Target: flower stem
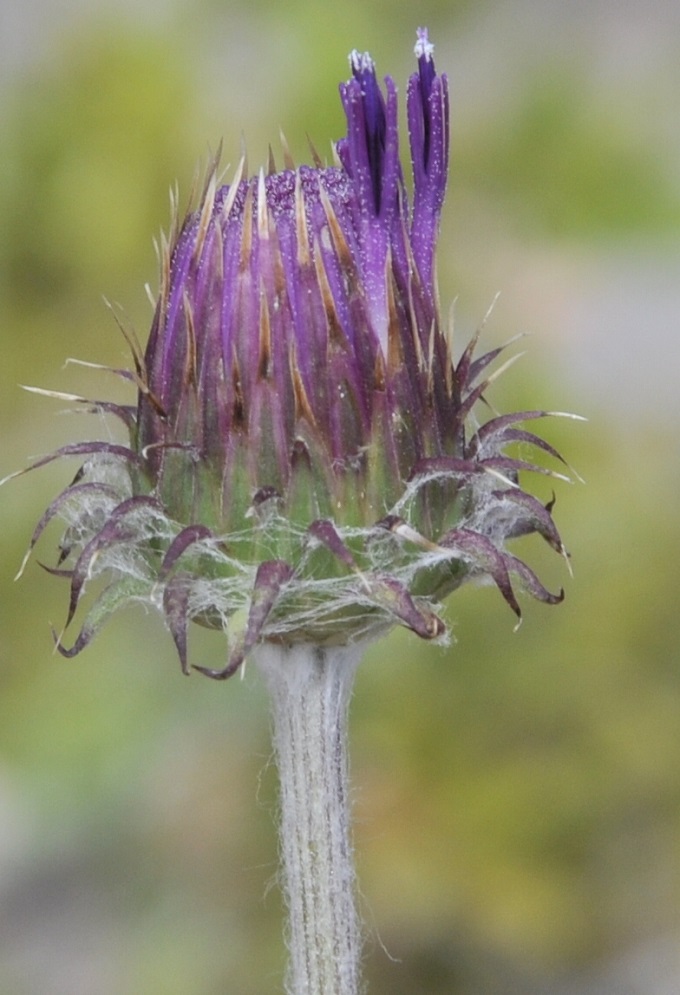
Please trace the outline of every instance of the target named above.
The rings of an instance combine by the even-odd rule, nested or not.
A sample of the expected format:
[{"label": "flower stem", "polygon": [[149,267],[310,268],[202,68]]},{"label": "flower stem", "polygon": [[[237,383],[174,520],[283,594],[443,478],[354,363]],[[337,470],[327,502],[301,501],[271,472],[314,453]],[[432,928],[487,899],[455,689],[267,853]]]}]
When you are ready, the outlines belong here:
[{"label": "flower stem", "polygon": [[280,782],[280,840],[284,890],[289,916],[288,995],[359,995],[360,983],[361,930],[355,904],[355,876],[351,844],[348,792],[347,715],[354,674],[364,648],[357,645],[325,647],[305,644],[286,647],[264,643],[252,654],[269,687],[272,701],[273,737]]}]

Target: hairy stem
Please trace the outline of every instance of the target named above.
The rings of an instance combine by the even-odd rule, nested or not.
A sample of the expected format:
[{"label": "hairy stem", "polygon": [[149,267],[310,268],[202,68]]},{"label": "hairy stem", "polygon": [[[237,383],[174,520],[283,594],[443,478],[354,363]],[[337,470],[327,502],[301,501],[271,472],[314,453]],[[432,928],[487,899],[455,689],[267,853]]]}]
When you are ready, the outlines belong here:
[{"label": "hairy stem", "polygon": [[283,885],[289,916],[288,936],[290,956],[288,976],[288,995],[358,995],[360,988],[361,931],[355,903],[355,877],[350,836],[350,819],[348,793],[347,714],[354,675],[363,647],[321,647],[309,645],[286,647],[264,644],[252,654],[266,680],[272,698],[273,736],[280,783],[280,837]]}]

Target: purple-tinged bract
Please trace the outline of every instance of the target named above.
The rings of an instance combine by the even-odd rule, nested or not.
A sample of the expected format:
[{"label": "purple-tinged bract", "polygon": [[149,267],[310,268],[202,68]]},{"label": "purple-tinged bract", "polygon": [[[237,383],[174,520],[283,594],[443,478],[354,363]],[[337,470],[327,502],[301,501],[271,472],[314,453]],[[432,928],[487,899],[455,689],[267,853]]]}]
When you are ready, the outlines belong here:
[{"label": "purple-tinged bract", "polygon": [[550,511],[519,486],[519,473],[546,469],[505,452],[513,442],[558,456],[550,446],[517,424],[546,415],[538,410],[493,417],[479,428],[470,416],[490,384],[489,368],[499,350],[474,358],[475,339],[454,363],[450,332],[441,327],[435,272],[435,252],[449,160],[449,100],[447,76],[437,74],[427,31],[418,30],[416,71],[407,84],[407,114],[413,184],[409,198],[400,163],[396,87],[389,76],[381,87],[369,54],[350,54],[351,78],[339,87],[348,133],[336,144],[334,165],[291,166],[246,178],[242,161],[230,185],[219,186],[214,162],[196,207],[161,243],[161,285],[146,353],[135,352],[136,409],[93,403],[120,416],[129,432],[129,444],[81,443],[65,447],[34,466],[64,455],[86,459],[74,481],[52,504],[35,530],[31,548],[54,515],[67,519],[56,570],[70,580],[69,624],[91,577],[105,573],[110,582],[91,609],[70,649],[58,637],[58,649],[68,657],[83,649],[106,616],[126,600],[151,601],[164,613],[186,672],[188,621],[227,630],[230,648],[224,668],[200,670],[220,679],[234,672],[258,641],[345,643],[401,623],[426,639],[445,634],[434,604],[471,577],[489,576],[519,617],[513,580],[544,602],[557,603],[529,568],[506,549],[506,540],[535,531],[564,554]]}]

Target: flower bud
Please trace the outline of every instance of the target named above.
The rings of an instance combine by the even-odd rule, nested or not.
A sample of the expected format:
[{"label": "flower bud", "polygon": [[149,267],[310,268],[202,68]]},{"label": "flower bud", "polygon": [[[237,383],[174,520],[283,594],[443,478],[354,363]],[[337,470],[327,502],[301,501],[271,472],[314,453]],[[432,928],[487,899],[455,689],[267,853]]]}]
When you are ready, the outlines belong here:
[{"label": "flower bud", "polygon": [[449,166],[448,78],[437,74],[426,30],[418,30],[417,71],[407,83],[407,118],[414,186],[409,199],[400,165],[396,87],[389,76],[381,87],[369,54],[350,54],[351,78],[339,87],[348,133],[336,144],[334,165],[294,166],[246,177],[243,160],[229,185],[219,186],[215,161],[195,209],[162,241],[160,289],[146,352],[133,349],[138,400],[134,409],[94,402],[93,407],[120,416],[129,434],[128,446],[99,442],[70,444],[35,465],[66,455],[85,460],[73,483],[53,501],[35,531],[31,548],[54,515],[67,519],[55,572],[68,578],[71,591],[68,625],[92,576],[105,574],[109,581],[69,649],[57,638],[59,652],[71,657],[87,644],[105,617],[125,601],[149,601],[163,611],[186,673],[188,621],[226,630],[230,644],[222,669],[196,668],[218,679],[233,673],[260,640],[328,644],[370,638],[397,622],[428,639],[445,635],[435,604],[470,578],[489,576],[519,618],[514,580],[543,602],[557,603],[529,568],[506,549],[507,539],[536,531],[561,553],[565,550],[547,508],[519,486],[519,473],[549,470],[506,453],[513,442],[558,456],[541,438],[518,426],[548,413],[533,410],[493,417],[479,428],[470,416],[495,376],[488,372],[500,349],[475,358],[476,338],[454,362],[450,332],[440,324],[434,255]]}]

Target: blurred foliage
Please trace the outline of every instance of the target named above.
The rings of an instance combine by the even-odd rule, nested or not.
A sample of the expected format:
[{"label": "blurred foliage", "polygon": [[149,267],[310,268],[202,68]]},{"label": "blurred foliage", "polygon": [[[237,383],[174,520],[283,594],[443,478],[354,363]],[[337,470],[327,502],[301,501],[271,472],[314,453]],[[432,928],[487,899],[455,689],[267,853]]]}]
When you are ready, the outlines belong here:
[{"label": "blurred foliage", "polygon": [[[11,328],[15,345],[6,358],[25,370],[28,360],[36,377],[64,360],[64,344],[85,358],[94,359],[101,346],[91,344],[92,330],[102,324],[101,294],[131,296],[131,278],[141,288],[141,275],[154,272],[152,236],[168,218],[168,189],[184,158],[188,162],[188,122],[197,99],[178,51],[172,53],[150,33],[131,34],[118,28],[76,39],[66,46],[56,64],[44,74],[36,73],[10,96],[4,127],[6,149],[0,178],[3,207],[2,284],[6,328]],[[109,335],[120,351],[122,342]],[[11,403],[7,394],[3,393],[3,404]]]},{"label": "blurred foliage", "polygon": [[[466,134],[456,157],[462,183],[474,183],[475,193],[508,216],[521,234],[548,237],[620,237],[630,233],[677,232],[680,221],[680,191],[674,174],[651,143],[645,130],[634,131],[622,93],[599,92],[572,70],[550,64],[533,71],[500,107],[492,129],[486,119]],[[524,206],[520,213],[512,209],[518,202]]]},{"label": "blurred foliage", "polygon": [[[675,428],[661,419],[623,430],[602,417],[588,427],[557,420],[547,430],[589,483],[559,488],[557,518],[573,555],[574,581],[535,544],[531,556],[554,587],[567,586],[567,602],[554,611],[530,604],[520,631],[494,589],[464,589],[447,608],[456,643],[437,651],[399,633],[372,649],[359,677],[352,715],[357,852],[370,940],[367,962],[372,991],[432,995],[545,991],[548,981],[680,923],[680,787],[680,670],[677,665],[678,520],[672,499],[680,485]],[[254,676],[222,686],[182,677],[160,620],[131,611],[112,621],[93,647],[77,661],[52,660],[48,623],[64,618],[64,591],[33,562],[18,585],[11,583],[35,522],[70,470],[52,466],[0,490],[3,533],[0,579],[0,990],[19,995],[131,995],[140,992],[256,995],[281,987],[280,902],[276,888],[275,775],[270,765],[265,700]],[[301,159],[307,132],[323,153],[342,125],[336,87],[348,47],[365,42],[399,79],[411,68],[403,52],[413,27],[411,4],[329,5],[310,17],[308,4],[235,6],[213,2],[198,16],[178,6],[176,21],[159,30],[123,20],[91,21],[4,93],[0,174],[0,316],[3,338],[0,475],[94,427],[73,415],[54,418],[55,402],[20,394],[17,381],[108,397],[113,387],[104,374],[60,366],[67,355],[115,365],[127,363],[126,348],[99,295],[121,300],[143,340],[150,315],[142,284],[156,272],[151,237],[168,219],[167,187],[178,176],[184,203],[196,160],[225,135],[225,162],[234,161],[242,131],[257,165],[280,124]],[[678,222],[678,191],[625,115],[571,73],[546,70],[521,81],[485,114],[459,125],[454,151],[452,200],[463,219],[484,211],[484,237],[580,240],[666,233]],[[511,371],[493,399],[506,407],[565,400],[565,386],[531,363],[521,378]],[[494,5],[431,3],[425,13],[443,49],[458,26],[488,16]],[[446,295],[494,291],[477,272],[474,286],[453,284],[467,269],[446,259]],[[222,651],[214,634],[194,632],[191,655],[212,662]],[[50,532],[40,547],[49,562]]]}]

